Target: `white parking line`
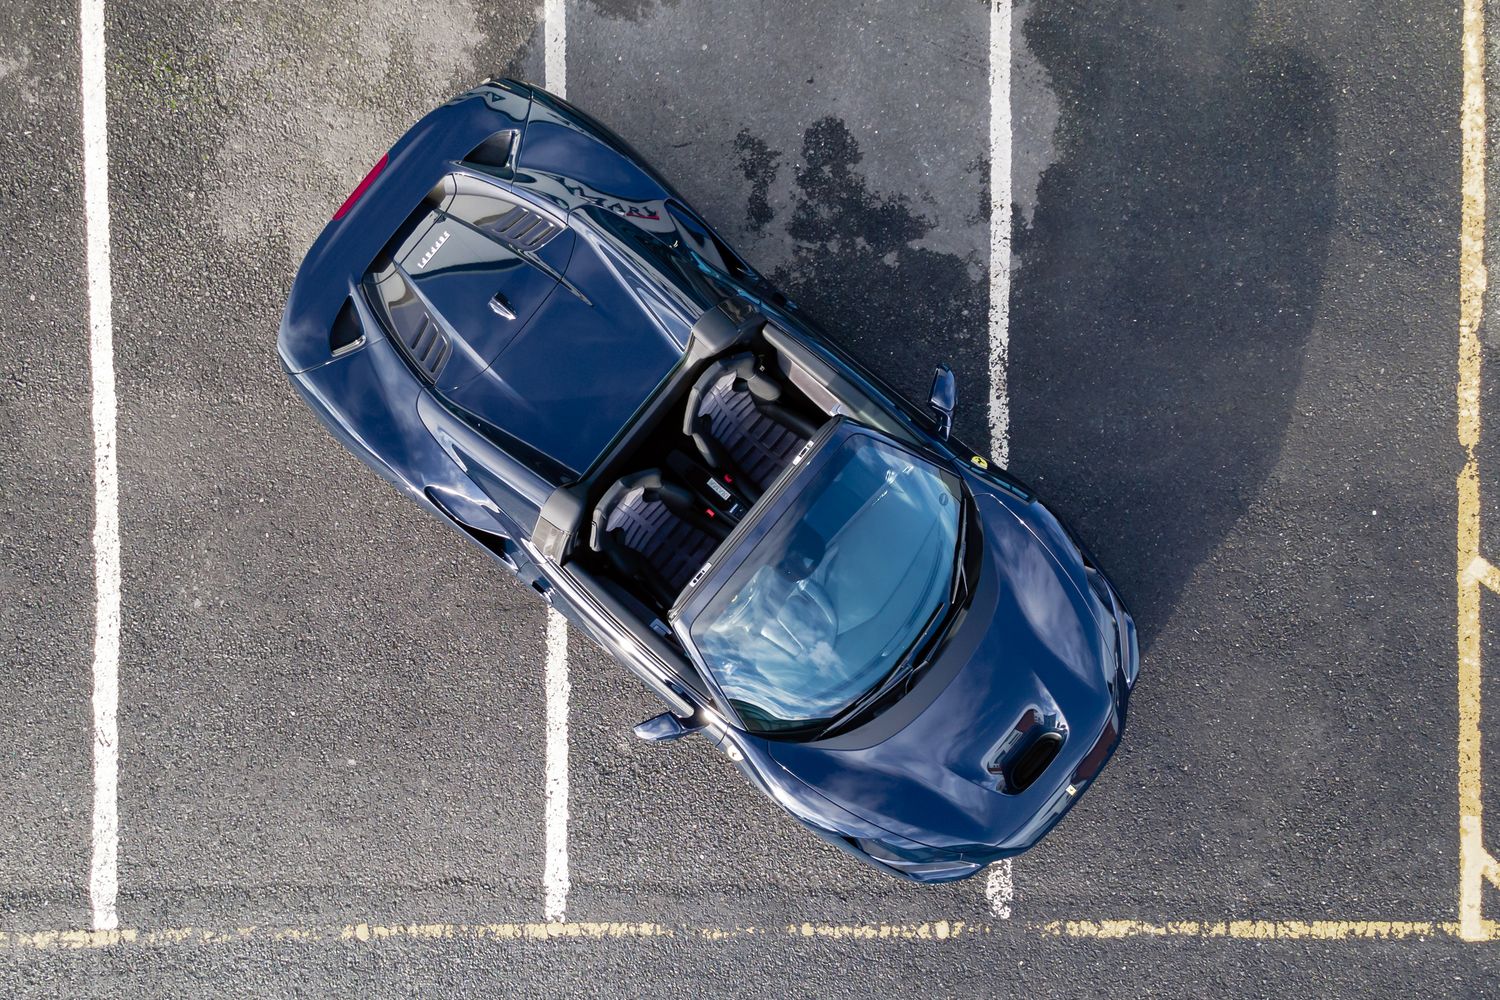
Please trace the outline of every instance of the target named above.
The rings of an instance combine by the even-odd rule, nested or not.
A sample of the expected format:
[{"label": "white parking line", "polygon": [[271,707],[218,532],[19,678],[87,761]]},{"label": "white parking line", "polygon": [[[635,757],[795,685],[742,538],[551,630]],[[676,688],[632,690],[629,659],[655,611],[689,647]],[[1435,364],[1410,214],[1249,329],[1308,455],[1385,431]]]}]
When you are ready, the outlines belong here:
[{"label": "white parking line", "polygon": [[[549,923],[565,920],[567,895],[570,887],[568,848],[569,788],[569,752],[568,723],[570,687],[568,678],[566,621],[558,612],[549,608],[547,616],[545,683],[546,704],[544,914]],[[543,25],[544,39],[544,86],[559,97],[566,97],[566,0],[545,0]]]},{"label": "white parking line", "polygon": [[544,76],[546,89],[559,97],[566,98],[566,9],[565,0],[545,0],[544,13]]},{"label": "white parking line", "polygon": [[1009,919],[1011,915],[1011,906],[1014,896],[1013,868],[1010,860],[1006,859],[993,865],[987,875],[985,895],[992,914],[1001,919]]},{"label": "white parking line", "polygon": [[117,791],[118,758],[117,721],[120,614],[120,553],[116,440],[116,398],[113,365],[104,22],[103,0],[80,0],[81,114],[92,406],[91,414],[94,443],[95,523],[93,538],[96,598],[92,697],[94,786],[91,865],[89,883],[93,928],[110,931],[119,925],[116,909],[118,832]]},{"label": "white parking line", "polygon": [[1011,180],[1011,0],[993,0],[990,10],[989,69],[990,103],[989,150],[990,154],[989,299],[988,313],[990,394],[988,412],[992,458],[1002,467],[1007,466],[1009,457],[1008,330],[1011,258],[1012,185]]},{"label": "white parking line", "polygon": [[[990,395],[988,412],[991,456],[1002,468],[1009,464],[1008,332],[1011,256],[1011,49],[1011,0],[993,0],[989,13],[990,161],[989,344]],[[1010,918],[1014,884],[1011,860],[1005,860],[993,865],[987,876],[986,897],[993,915],[1005,919]]]},{"label": "white parking line", "polygon": [[568,678],[566,621],[561,614],[549,608],[547,615],[545,682],[546,712],[544,912],[548,921],[560,921],[565,918],[567,894],[570,886],[568,853],[569,769],[568,719],[570,686]]}]

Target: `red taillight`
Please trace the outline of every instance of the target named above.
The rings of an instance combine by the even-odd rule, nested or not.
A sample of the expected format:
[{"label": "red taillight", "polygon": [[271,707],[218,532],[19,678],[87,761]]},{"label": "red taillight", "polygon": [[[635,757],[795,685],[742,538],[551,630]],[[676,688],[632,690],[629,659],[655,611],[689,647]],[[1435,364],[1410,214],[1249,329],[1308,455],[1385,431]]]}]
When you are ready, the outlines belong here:
[{"label": "red taillight", "polygon": [[383,155],[353,190],[332,216],[333,221],[342,218],[359,199],[385,168],[388,159],[388,155]]}]

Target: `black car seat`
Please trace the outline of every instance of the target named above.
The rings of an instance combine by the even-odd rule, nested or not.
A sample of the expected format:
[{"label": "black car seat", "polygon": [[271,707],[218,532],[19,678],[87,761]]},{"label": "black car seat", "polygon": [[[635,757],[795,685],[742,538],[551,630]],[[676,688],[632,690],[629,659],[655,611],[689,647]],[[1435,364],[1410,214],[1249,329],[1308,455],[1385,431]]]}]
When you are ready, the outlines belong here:
[{"label": "black car seat", "polygon": [[710,467],[734,475],[752,503],[759,497],[798,450],[817,431],[814,424],[782,403],[783,385],[759,369],[754,354],[746,353],[712,363],[702,374],[689,392],[685,410],[684,433],[691,438]]},{"label": "black car seat", "polygon": [[652,469],[625,476],[612,485],[593,509],[589,545],[603,555],[625,580],[640,582],[653,602],[662,610],[669,608],[683,588],[730,531],[730,526],[710,516],[697,499],[684,487],[664,480],[660,470]]}]

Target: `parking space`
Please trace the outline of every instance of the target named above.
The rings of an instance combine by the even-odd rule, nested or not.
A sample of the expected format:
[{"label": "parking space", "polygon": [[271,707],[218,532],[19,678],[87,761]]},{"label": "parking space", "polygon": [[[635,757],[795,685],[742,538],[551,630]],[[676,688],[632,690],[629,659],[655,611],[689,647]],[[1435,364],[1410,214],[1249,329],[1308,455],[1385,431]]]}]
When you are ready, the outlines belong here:
[{"label": "parking space", "polygon": [[[913,398],[925,398],[934,364],[948,360],[960,375],[960,435],[986,442],[988,228],[983,198],[987,167],[987,13],[981,5],[963,5],[917,20],[899,6],[786,4],[769,20],[762,9],[732,3],[621,5],[583,3],[569,9],[567,96],[615,129],[661,170],[728,240],[882,374]],[[923,920],[938,914],[984,916],[983,879],[949,890],[915,890],[870,873],[766,807],[729,762],[708,747],[630,747],[629,726],[657,710],[634,691],[622,698],[617,672],[579,664],[573,671],[575,742],[572,913],[630,920],[644,894],[653,900],[653,919],[702,923],[777,921],[794,891],[809,919]],[[629,768],[595,767],[595,750],[631,761]],[[885,52],[905,61],[897,73],[880,58]],[[713,76],[712,88],[683,84]]]},{"label": "parking space", "polygon": [[[212,5],[111,4],[112,221],[117,232],[115,279],[124,582],[121,705],[121,913],[128,924],[334,921],[352,908],[390,918],[533,915],[541,867],[541,611],[511,583],[329,443],[289,390],[274,355],[274,336],[292,268],[337,199],[330,195],[407,125],[406,108],[433,103],[452,88],[456,64],[430,77],[409,75],[427,55],[405,44],[420,14],[393,9],[393,20],[312,21],[269,4],[230,26]],[[344,110],[363,117],[369,133],[328,133],[325,125],[284,123]],[[283,65],[287,50],[309,53],[312,32],[326,41],[313,62]],[[339,69],[369,62],[389,71],[352,75]],[[307,163],[307,181],[293,181],[292,163]]]},{"label": "parking space", "polygon": [[[1046,995],[1091,994],[1106,973],[1128,992],[1473,992],[1494,946],[1457,941],[1460,806],[1455,784],[1454,483],[1465,458],[1455,446],[1462,23],[1452,11],[1349,5],[1018,4],[1008,37],[1012,228],[1007,364],[994,351],[990,193],[991,6],[960,2],[918,19],[896,4],[614,2],[250,5],[106,3],[121,541],[119,913],[134,943],[26,935],[89,925],[93,479],[82,183],[77,150],[77,10],[43,5],[0,35],[1,216],[23,252],[4,277],[12,358],[0,394],[1,647],[14,693],[0,709],[6,823],[0,825],[0,978],[17,995],[147,976],[257,994],[297,992],[377,991],[650,994],[686,989],[857,994],[989,991],[1014,982]],[[991,394],[1006,378],[1010,465],[1085,535],[1133,605],[1146,663],[1123,750],[1065,823],[1016,865],[1007,921],[982,879],[921,889],[880,877],[804,833],[701,740],[649,747],[629,730],[660,707],[625,671],[575,634],[567,647],[566,925],[545,921],[549,855],[545,611],[528,592],[357,464],[316,425],[280,374],[273,337],[296,263],[350,185],[422,111],[492,72],[551,81],[544,17],[562,11],[551,51],[566,54],[566,96],[624,135],[735,245],[880,374],[919,399],[940,360],[959,372],[958,436],[993,453]],[[1483,589],[1479,646],[1500,663],[1500,595]],[[1500,487],[1482,475],[1482,522],[1500,525]],[[1480,326],[1480,363],[1500,364],[1493,325]],[[1500,469],[1493,433],[1474,448],[1478,469]],[[1500,732],[1495,696],[1481,704],[1480,730]],[[1492,378],[1479,410],[1500,415]],[[1492,781],[1477,797],[1500,817]]]},{"label": "parking space", "polygon": [[86,921],[91,790],[89,680],[93,619],[90,547],[93,495],[87,329],[77,322],[85,310],[82,215],[64,206],[81,204],[81,174],[76,155],[55,156],[53,150],[78,150],[77,85],[76,13],[66,4],[40,4],[18,19],[0,42],[0,165],[5,177],[0,213],[7,239],[26,250],[3,275],[7,356],[0,396],[0,432],[5,438],[0,480],[0,657],[6,665],[8,694],[0,708],[0,741],[13,749],[0,769],[0,801],[7,803],[0,827],[0,880],[6,887],[0,918],[10,925],[41,926]]},{"label": "parking space", "polygon": [[1101,20],[1054,8],[1026,29],[1063,100],[1068,136],[1060,160],[1045,176],[1032,229],[1022,240],[1013,311],[1013,468],[1071,516],[1121,583],[1142,628],[1151,675],[1140,688],[1131,740],[1068,838],[1042,848],[1035,879],[1067,871],[1058,899],[1137,914],[1147,911],[1439,916],[1451,912],[1455,857],[1452,741],[1456,704],[1451,658],[1452,511],[1458,140],[1454,82],[1461,24],[1440,10],[1396,20],[1348,6],[1251,13],[1233,3],[1186,14],[1117,5]]}]

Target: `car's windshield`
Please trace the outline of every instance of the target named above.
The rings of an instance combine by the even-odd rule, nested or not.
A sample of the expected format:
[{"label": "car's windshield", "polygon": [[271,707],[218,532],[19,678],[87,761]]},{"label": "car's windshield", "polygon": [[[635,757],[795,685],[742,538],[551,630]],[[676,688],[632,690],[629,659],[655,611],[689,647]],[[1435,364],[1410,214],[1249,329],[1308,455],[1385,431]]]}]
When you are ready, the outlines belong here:
[{"label": "car's windshield", "polygon": [[867,434],[848,437],[693,621],[689,631],[700,654],[750,730],[770,733],[805,729],[831,718],[889,675],[950,593],[959,528],[960,498],[956,479],[919,456]]}]

